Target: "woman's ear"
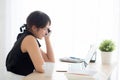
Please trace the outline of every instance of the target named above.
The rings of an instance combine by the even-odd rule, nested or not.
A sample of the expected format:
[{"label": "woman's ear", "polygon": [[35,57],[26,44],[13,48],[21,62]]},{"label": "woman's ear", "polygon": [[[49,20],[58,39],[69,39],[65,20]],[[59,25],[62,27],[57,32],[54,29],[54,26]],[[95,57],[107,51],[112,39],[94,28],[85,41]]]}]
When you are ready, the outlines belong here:
[{"label": "woman's ear", "polygon": [[33,30],[31,31],[37,31],[37,28],[34,24],[31,29]]}]

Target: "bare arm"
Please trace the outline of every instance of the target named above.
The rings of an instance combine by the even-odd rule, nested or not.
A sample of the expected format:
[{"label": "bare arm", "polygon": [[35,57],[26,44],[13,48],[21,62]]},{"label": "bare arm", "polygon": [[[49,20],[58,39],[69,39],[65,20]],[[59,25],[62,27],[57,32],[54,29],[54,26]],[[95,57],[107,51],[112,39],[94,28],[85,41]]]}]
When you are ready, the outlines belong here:
[{"label": "bare arm", "polygon": [[21,49],[23,49],[23,51],[28,52],[29,55],[32,61],[36,71],[41,72],[41,73],[45,71],[44,70],[42,66],[43,66],[44,60],[42,56],[42,53],[40,49],[39,48],[38,44],[36,40],[33,36],[29,35],[30,36],[25,37],[25,39],[23,40]]},{"label": "bare arm", "polygon": [[45,52],[41,50],[42,51],[42,55],[45,61],[48,62],[55,62],[53,49],[52,48],[49,36],[47,36],[46,38],[45,36],[46,49],[46,54]]}]

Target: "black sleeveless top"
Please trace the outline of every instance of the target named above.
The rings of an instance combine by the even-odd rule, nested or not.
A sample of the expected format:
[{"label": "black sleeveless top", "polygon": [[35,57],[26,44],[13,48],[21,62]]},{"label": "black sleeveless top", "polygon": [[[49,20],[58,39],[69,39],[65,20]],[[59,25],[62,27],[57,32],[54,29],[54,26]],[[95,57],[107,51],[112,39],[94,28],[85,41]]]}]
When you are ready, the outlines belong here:
[{"label": "black sleeveless top", "polygon": [[[6,65],[7,71],[13,72],[13,73],[25,76],[33,72],[34,68],[35,69],[33,64],[28,53],[22,53],[21,48],[21,44],[24,38],[29,35],[34,35],[32,33],[26,30],[22,33],[18,34],[17,39],[17,40],[14,45],[13,47],[7,56],[6,61]],[[41,47],[41,46],[38,41],[37,38],[36,40],[38,43],[39,47]]]}]

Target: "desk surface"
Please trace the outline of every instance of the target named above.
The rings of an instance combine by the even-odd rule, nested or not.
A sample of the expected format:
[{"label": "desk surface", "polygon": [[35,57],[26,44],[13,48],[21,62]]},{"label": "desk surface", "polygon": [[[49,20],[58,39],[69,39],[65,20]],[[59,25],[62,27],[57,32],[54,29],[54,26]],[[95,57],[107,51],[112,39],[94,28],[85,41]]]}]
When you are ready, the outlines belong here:
[{"label": "desk surface", "polygon": [[[110,65],[106,65],[94,63],[90,63],[88,67],[86,68],[91,69],[93,69],[97,71],[97,73],[93,76],[79,75],[79,79],[84,80],[107,80],[112,72],[116,65],[116,63],[114,63]],[[66,72],[54,72],[52,76],[53,77],[45,77],[44,73],[39,73],[35,72],[31,74],[30,74],[22,79],[25,80],[68,80],[68,78],[66,76]],[[64,70],[63,69],[66,70],[67,70],[68,66],[68,63],[64,63],[60,62],[61,63],[54,63],[56,64],[55,69],[56,70],[62,70],[60,69]]]}]

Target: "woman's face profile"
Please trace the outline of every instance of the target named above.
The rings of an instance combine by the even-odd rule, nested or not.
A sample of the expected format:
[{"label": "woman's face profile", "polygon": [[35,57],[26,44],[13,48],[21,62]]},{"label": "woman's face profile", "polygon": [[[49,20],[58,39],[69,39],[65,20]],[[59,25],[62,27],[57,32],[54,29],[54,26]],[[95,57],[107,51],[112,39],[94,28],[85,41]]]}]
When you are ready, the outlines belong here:
[{"label": "woman's face profile", "polygon": [[48,23],[44,28],[41,28],[37,29],[36,33],[36,37],[40,39],[41,39],[46,36],[47,32],[48,34],[48,28],[49,30],[50,26]]}]

